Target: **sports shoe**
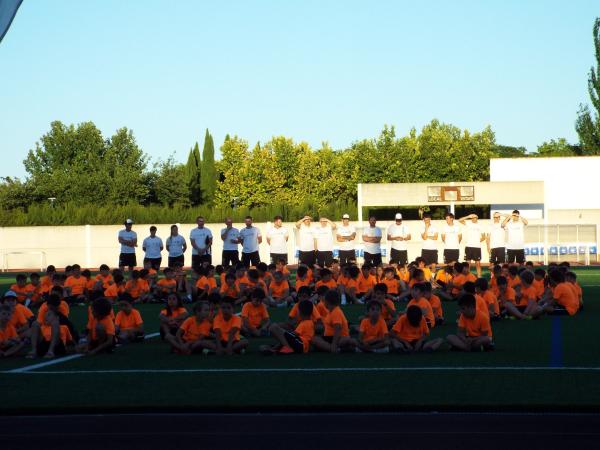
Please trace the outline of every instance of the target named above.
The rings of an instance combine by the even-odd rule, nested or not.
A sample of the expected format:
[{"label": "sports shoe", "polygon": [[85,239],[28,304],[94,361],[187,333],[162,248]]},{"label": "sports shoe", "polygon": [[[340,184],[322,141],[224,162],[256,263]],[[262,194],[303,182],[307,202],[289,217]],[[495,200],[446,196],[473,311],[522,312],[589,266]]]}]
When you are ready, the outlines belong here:
[{"label": "sports shoe", "polygon": [[294,351],[291,347],[287,346],[283,346],[278,352],[280,354],[290,354],[294,353]]}]

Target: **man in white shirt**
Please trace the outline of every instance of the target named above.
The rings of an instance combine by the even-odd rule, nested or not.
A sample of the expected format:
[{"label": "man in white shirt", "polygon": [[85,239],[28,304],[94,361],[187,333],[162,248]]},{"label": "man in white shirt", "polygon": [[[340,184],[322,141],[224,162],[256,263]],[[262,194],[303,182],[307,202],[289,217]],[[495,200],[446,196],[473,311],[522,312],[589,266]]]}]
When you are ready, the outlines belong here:
[{"label": "man in white shirt", "polygon": [[488,233],[486,235],[486,241],[490,264],[494,265],[499,264],[504,264],[506,260],[506,232],[502,224],[500,212],[495,212],[493,215],[493,219],[489,227]]},{"label": "man in white shirt", "polygon": [[444,264],[452,264],[459,261],[459,248],[462,237],[461,231],[459,225],[454,222],[454,214],[448,212],[445,217],[447,223],[442,227],[441,238],[445,245],[444,250]]},{"label": "man in white shirt", "polygon": [[298,231],[299,262],[306,265],[311,268],[315,265],[315,242],[313,230],[314,227],[311,226],[312,218],[309,216],[304,216],[303,218],[297,221],[295,225]]},{"label": "man in white shirt", "polygon": [[430,266],[430,267],[434,272],[438,261],[438,255],[437,242],[439,234],[438,230],[431,222],[431,213],[423,213],[423,225],[421,229],[421,237],[423,241],[421,255],[426,265]]},{"label": "man in white shirt", "polygon": [[471,214],[458,220],[466,228],[465,253],[465,261],[470,262],[474,261],[476,266],[476,270],[478,278],[481,278],[481,242],[485,241],[486,235],[482,226],[478,221],[478,216],[475,214]]},{"label": "man in white shirt", "polygon": [[196,218],[197,227],[191,230],[190,235],[190,240],[192,248],[192,267],[194,271],[198,272],[201,267],[202,267],[203,263],[212,264],[211,245],[212,247],[213,239],[212,233],[209,228],[205,228],[204,218],[201,215]]},{"label": "man in white shirt", "polygon": [[184,254],[187,249],[187,244],[184,237],[178,234],[178,225],[172,225],[170,231],[170,235],[166,241],[166,249],[168,252],[168,268],[183,267],[184,265]]},{"label": "man in white shirt", "polygon": [[521,216],[519,210],[514,210],[511,215],[504,215],[505,219],[503,221],[502,226],[507,232],[507,240],[506,244],[507,254],[507,262],[510,264],[516,262],[521,265],[525,263],[525,256],[524,247],[525,243],[524,234],[524,227],[528,225],[528,220]]},{"label": "man in white shirt", "polygon": [[402,213],[396,213],[395,218],[395,223],[389,226],[387,232],[387,240],[391,242],[390,259],[390,263],[395,262],[402,266],[406,266],[408,262],[407,246],[406,242],[411,239],[411,235],[407,225],[402,223]]},{"label": "man in white shirt", "polygon": [[342,219],[342,225],[337,228],[336,239],[339,244],[339,261],[341,266],[356,262],[355,244],[356,232],[354,226],[350,224],[350,218],[349,214],[343,214]]},{"label": "man in white shirt", "polygon": [[156,226],[151,226],[149,230],[150,232],[150,236],[146,237],[143,242],[142,248],[145,253],[144,260],[144,267],[148,262],[154,270],[160,270],[162,259],[161,253],[164,249],[162,240],[160,237],[156,236],[157,228]]},{"label": "man in white shirt", "polygon": [[133,219],[127,219],[124,224],[126,229],[118,231],[118,241],[121,246],[119,260],[119,268],[122,272],[126,266],[131,272],[137,264],[135,249],[137,246],[137,236],[136,232],[132,231]]},{"label": "man in white shirt", "polygon": [[239,231],[239,241],[242,245],[242,255],[241,262],[247,269],[251,265],[255,267],[260,263],[259,248],[259,244],[262,243],[262,236],[259,229],[252,225],[253,220],[251,216],[245,216],[245,223],[246,226]]},{"label": "man in white shirt", "polygon": [[230,265],[236,266],[239,262],[238,243],[239,243],[240,233],[238,229],[232,226],[232,219],[228,217],[225,220],[226,227],[221,230],[221,238],[223,242],[222,259],[222,264],[226,269]]},{"label": "man in white shirt", "polygon": [[320,217],[320,226],[316,226],[313,231],[314,231],[317,265],[322,268],[331,266],[333,262],[333,233],[337,226],[327,218],[323,217]]},{"label": "man in white shirt", "polygon": [[370,264],[373,266],[379,266],[382,262],[380,243],[382,238],[382,232],[380,228],[376,226],[376,218],[373,216],[369,216],[369,226],[363,229],[362,239],[364,243],[364,264]]},{"label": "man in white shirt", "polygon": [[281,260],[285,261],[286,266],[288,263],[288,257],[287,242],[289,237],[289,233],[286,227],[282,227],[283,220],[282,216],[278,215],[273,218],[273,227],[268,230],[266,236],[266,240],[270,247],[270,259],[273,264],[277,263],[277,261]]}]

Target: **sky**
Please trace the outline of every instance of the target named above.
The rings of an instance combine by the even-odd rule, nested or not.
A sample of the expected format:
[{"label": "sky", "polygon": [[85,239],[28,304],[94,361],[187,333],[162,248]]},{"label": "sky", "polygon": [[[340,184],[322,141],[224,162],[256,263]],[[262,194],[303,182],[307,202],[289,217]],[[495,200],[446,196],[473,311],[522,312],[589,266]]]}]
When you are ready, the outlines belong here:
[{"label": "sky", "polygon": [[490,124],[500,145],[526,146],[531,152],[544,141],[564,137],[571,143],[578,142],[574,124],[580,103],[588,103],[587,76],[595,61],[592,36],[593,21],[600,12],[597,0],[549,1],[411,1],[255,0],[214,2],[187,0],[168,1],[140,0],[25,0],[0,48],[0,176],[26,177],[22,161],[55,119],[68,124],[93,121],[107,138],[123,125],[132,129],[140,147],[155,161],[173,156],[182,163],[196,140],[202,145],[206,127],[211,131],[218,148],[227,133],[244,138],[252,145],[282,134],[317,148],[326,140],[333,148],[343,148],[358,140],[376,137],[385,124],[394,125],[400,136],[435,119],[475,132]]}]

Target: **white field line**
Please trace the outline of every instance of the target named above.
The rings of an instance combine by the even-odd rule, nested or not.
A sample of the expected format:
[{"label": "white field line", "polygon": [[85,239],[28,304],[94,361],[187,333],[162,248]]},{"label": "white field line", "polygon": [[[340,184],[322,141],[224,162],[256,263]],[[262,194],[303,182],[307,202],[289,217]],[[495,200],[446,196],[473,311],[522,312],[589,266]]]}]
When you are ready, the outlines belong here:
[{"label": "white field line", "polygon": [[442,371],[451,372],[460,371],[464,372],[473,371],[520,371],[557,372],[580,371],[600,372],[600,367],[548,367],[486,366],[462,367],[458,366],[444,367],[425,366],[427,367],[342,367],[320,368],[233,368],[229,369],[221,368],[197,369],[118,369],[96,370],[75,370],[20,372],[13,370],[0,372],[0,374],[7,374],[22,373],[52,375],[85,374],[114,374],[163,373],[167,374],[176,373],[316,373],[339,372],[389,372]]},{"label": "white field line", "polygon": [[[0,372],[1,373],[26,373],[37,369],[62,363],[68,361],[80,358],[85,355],[81,354],[72,354],[59,358],[48,360],[43,362],[14,369],[7,371]],[[156,333],[151,333],[144,336],[144,339],[150,339],[160,335],[157,331]]]}]

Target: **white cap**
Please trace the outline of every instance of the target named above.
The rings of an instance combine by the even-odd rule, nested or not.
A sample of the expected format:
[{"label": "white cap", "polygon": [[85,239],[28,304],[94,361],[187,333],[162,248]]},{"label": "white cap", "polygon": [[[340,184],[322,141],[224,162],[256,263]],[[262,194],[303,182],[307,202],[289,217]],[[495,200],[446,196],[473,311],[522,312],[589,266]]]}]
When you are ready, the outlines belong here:
[{"label": "white cap", "polygon": [[402,220],[402,214],[400,213],[396,213],[395,218],[397,220]]},{"label": "white cap", "polygon": [[128,218],[125,222],[127,224],[132,224],[134,223],[132,219]]},{"label": "white cap", "polygon": [[347,214],[343,214],[342,219],[350,219],[350,218],[349,214],[345,213]]}]

